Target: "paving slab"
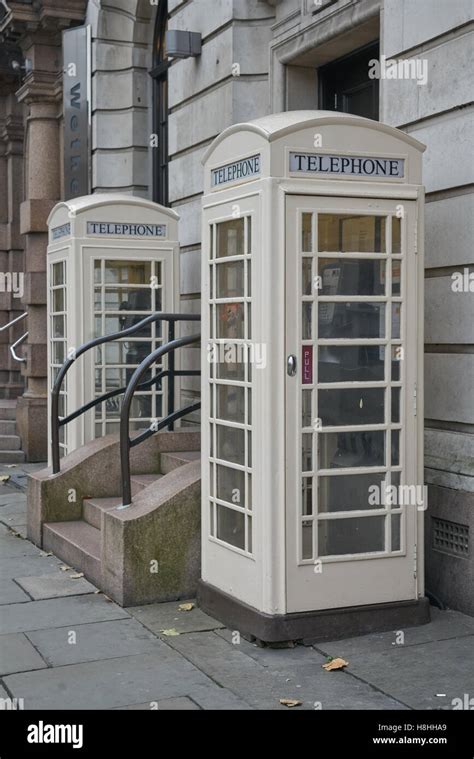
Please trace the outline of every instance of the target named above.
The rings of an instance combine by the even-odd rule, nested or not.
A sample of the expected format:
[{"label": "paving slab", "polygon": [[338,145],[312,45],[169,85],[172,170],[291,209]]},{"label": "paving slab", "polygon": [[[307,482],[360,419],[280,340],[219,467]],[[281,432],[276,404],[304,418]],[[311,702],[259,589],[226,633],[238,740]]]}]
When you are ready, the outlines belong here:
[{"label": "paving slab", "polygon": [[[371,653],[367,650],[365,641],[361,641],[360,651],[353,650],[349,657],[349,671],[358,677],[407,704],[414,709],[440,709],[450,705],[453,698],[462,697],[464,693],[472,693],[474,681],[474,636],[467,636],[452,640],[435,641],[413,646],[396,646],[389,650]],[[346,648],[340,648],[340,655],[345,656]],[[441,699],[437,694],[446,694]]]},{"label": "paving slab", "polygon": [[[62,666],[77,663],[122,657],[157,651],[161,653],[163,644],[158,639],[135,620],[129,618],[116,621],[82,624],[75,627],[71,625],[53,630],[46,630],[28,633],[28,638],[51,666]],[[75,631],[75,643],[70,643],[70,631]]]},{"label": "paving slab", "polygon": [[62,562],[53,556],[50,557],[42,556],[38,550],[36,555],[17,558],[4,558],[0,556],[0,579],[5,579],[29,575],[35,576],[47,573],[57,573],[61,570],[59,568]]},{"label": "paving slab", "polygon": [[463,637],[467,635],[474,635],[474,618],[451,610],[441,611],[433,607],[431,611],[432,619],[430,623],[424,625],[375,634],[370,634],[358,637],[314,644],[315,648],[334,657],[339,656],[346,658],[364,653],[368,655],[378,652],[390,652],[395,648],[420,645],[426,643]]},{"label": "paving slab", "polygon": [[19,508],[23,508],[26,512],[27,504],[27,500],[26,495],[13,488],[9,488],[5,486],[0,486],[0,508],[10,505],[15,505]]},{"label": "paving slab", "polygon": [[46,668],[47,664],[24,634],[20,633],[0,636],[0,676],[15,673],[36,670]]},{"label": "paving slab", "polygon": [[[326,709],[380,709],[389,710],[405,708],[403,704],[342,671],[329,673],[321,669],[327,658],[315,651],[310,661],[302,657],[300,665],[290,665],[287,656],[283,656],[280,665],[276,664],[270,669],[246,655],[239,645],[231,645],[219,634],[202,632],[169,638],[169,644],[206,673],[217,683],[246,701],[255,709],[275,710],[288,708],[280,704],[280,699],[295,699],[303,702],[299,708],[303,710]],[[288,653],[283,649],[273,649],[271,654]]]},{"label": "paving slab", "polygon": [[84,578],[72,579],[77,572],[59,572],[55,574],[48,573],[43,575],[35,576],[16,577],[15,582],[23,588],[33,600],[38,600],[87,594],[94,593],[97,588]]},{"label": "paving slab", "polygon": [[117,708],[121,710],[146,710],[150,711],[152,709],[160,711],[171,710],[200,710],[199,706],[187,697],[178,697],[176,698],[166,699],[155,702],[148,702],[141,704],[135,704]]},{"label": "paving slab", "polygon": [[11,579],[0,579],[0,605],[27,602],[31,600],[29,596]]},{"label": "paving slab", "polygon": [[3,559],[24,556],[38,556],[40,550],[28,541],[14,536],[10,531],[9,534],[0,537],[0,556]]},{"label": "paving slab", "polygon": [[221,691],[208,677],[162,642],[158,641],[161,646],[159,653],[137,655],[47,669],[28,673],[11,675],[3,678],[5,685],[16,698],[24,697],[26,709],[85,710],[110,709],[135,703],[143,703],[178,697],[186,695],[195,700],[193,692],[205,687],[215,691],[220,695]]},{"label": "paving slab", "polygon": [[[26,526],[27,522],[27,517],[26,513],[22,511],[20,512],[11,510],[11,506],[6,506],[0,509],[0,523],[7,527]],[[7,513],[4,512],[8,509]]]},{"label": "paving slab", "polygon": [[300,645],[281,648],[265,646],[263,647],[249,641],[240,636],[236,639],[236,633],[226,628],[215,631],[219,636],[259,663],[263,667],[297,666],[304,665],[308,662],[314,662],[315,658],[311,648]]},{"label": "paving slab", "polygon": [[180,611],[178,607],[182,604],[196,602],[191,600],[166,603],[160,603],[139,607],[128,607],[127,611],[149,629],[157,635],[164,630],[175,630],[180,633],[187,633],[201,631],[208,631],[225,627],[224,625],[206,614],[196,606],[190,611]]},{"label": "paving slab", "polygon": [[30,602],[22,604],[3,605],[0,617],[0,634],[16,632],[30,631],[68,626],[80,625],[92,622],[107,621],[115,619],[128,618],[126,612],[114,603],[105,601],[105,596],[93,594],[68,598],[60,598]]}]

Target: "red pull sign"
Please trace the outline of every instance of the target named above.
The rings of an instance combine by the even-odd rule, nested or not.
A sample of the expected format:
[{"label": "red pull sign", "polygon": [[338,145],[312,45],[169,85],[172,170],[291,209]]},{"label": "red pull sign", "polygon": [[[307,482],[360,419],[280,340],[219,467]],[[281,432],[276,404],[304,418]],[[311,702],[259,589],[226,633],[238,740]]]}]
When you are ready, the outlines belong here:
[{"label": "red pull sign", "polygon": [[302,384],[306,385],[313,384],[313,346],[303,346],[302,351],[302,378],[303,376]]}]

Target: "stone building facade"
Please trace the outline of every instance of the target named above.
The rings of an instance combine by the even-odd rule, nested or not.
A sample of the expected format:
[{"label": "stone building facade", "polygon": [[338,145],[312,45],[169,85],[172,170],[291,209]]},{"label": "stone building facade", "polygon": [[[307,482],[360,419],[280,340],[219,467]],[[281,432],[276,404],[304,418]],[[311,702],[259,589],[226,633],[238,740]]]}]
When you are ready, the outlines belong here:
[{"label": "stone building facade", "polygon": [[[163,0],[64,0],[60,5],[50,0],[35,2],[6,0],[0,23],[1,39],[29,60],[20,81],[2,71],[0,95],[0,198],[0,259],[2,266],[25,270],[25,291],[21,307],[10,295],[0,293],[1,324],[27,308],[29,334],[22,374],[26,392],[8,353],[5,333],[0,334],[0,375],[4,382],[4,395],[21,396],[18,403],[19,430],[29,460],[45,459],[46,369],[45,258],[47,214],[62,194],[62,147],[61,30],[77,24],[90,24],[92,37],[92,191],[131,193],[166,201],[180,214],[181,310],[200,311],[201,196],[203,188],[202,156],[214,138],[228,125],[282,110],[334,108],[370,115],[403,130],[428,146],[423,160],[426,191],[426,276],[425,363],[426,479],[431,488],[428,527],[428,587],[455,607],[474,614],[474,511],[474,343],[473,254],[472,242],[474,230],[472,139],[473,114],[472,95],[473,8],[471,0],[255,0],[168,0],[166,7]],[[425,82],[420,68],[418,77],[376,79],[370,92],[353,79],[362,65],[367,70],[365,54],[390,59],[423,61],[428,74]],[[199,32],[202,39],[202,55],[167,62],[161,45],[166,28]],[[159,98],[167,98],[160,140],[167,145],[165,169],[153,142]],[[191,379],[183,390],[187,400],[199,394],[198,386]],[[445,550],[430,550],[445,535]],[[158,174],[166,171],[166,198]],[[453,286],[459,273],[465,285]]]}]

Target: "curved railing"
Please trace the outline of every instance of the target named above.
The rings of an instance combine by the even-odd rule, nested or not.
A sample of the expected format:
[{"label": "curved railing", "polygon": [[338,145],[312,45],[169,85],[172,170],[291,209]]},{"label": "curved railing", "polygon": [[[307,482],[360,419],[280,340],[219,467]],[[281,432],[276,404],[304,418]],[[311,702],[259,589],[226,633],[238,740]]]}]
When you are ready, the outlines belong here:
[{"label": "curved railing", "polygon": [[[201,336],[197,334],[191,336],[179,338],[164,345],[149,354],[135,371],[130,380],[125,393],[122,405],[120,427],[120,445],[122,492],[122,508],[128,507],[132,500],[131,486],[130,453],[131,448],[141,443],[165,427],[173,429],[174,422],[187,415],[200,409],[201,402],[193,404],[174,412],[174,400],[172,406],[172,412],[165,418],[151,425],[148,429],[131,439],[129,433],[129,427],[130,409],[135,391],[141,387],[140,381],[143,375],[158,359],[169,354],[171,364],[171,359],[177,349],[201,342]],[[194,375],[199,375],[198,370]]]},{"label": "curved railing", "polygon": [[[82,406],[74,412],[63,418],[59,414],[59,398],[63,382],[69,370],[79,357],[95,347],[138,333],[151,323],[167,321],[169,325],[168,343],[157,350],[161,350],[175,342],[180,342],[190,338],[182,338],[174,340],[176,322],[187,322],[200,321],[200,315],[189,314],[157,313],[149,316],[138,323],[126,329],[107,336],[99,337],[91,340],[81,346],[75,351],[74,356],[66,360],[59,372],[54,384],[51,395],[51,447],[52,469],[53,474],[60,473],[60,452],[59,441],[61,428],[96,406],[127,391],[128,386],[108,392]],[[170,354],[168,369],[146,382],[134,387],[134,391],[147,389],[160,382],[163,378],[168,377],[168,417],[160,421],[161,429],[167,426],[173,430],[173,422],[185,415],[184,413],[175,417],[174,404],[175,400],[174,381],[175,377],[200,376],[200,371],[175,371],[174,349],[164,351],[162,355]],[[154,351],[145,361],[158,352]],[[139,366],[133,375],[131,381],[140,368]]]}]

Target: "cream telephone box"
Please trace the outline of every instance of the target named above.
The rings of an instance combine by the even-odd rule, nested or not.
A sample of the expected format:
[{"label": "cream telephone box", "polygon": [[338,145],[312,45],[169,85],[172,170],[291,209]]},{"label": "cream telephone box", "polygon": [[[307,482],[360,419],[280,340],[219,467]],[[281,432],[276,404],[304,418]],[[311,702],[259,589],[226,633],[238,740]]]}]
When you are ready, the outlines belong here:
[{"label": "cream telephone box", "polygon": [[374,121],[335,112],[287,112],[231,127],[215,140],[205,156],[205,196],[203,202],[203,335],[202,396],[204,425],[202,432],[202,606],[229,626],[267,641],[332,636],[426,621],[429,613],[423,585],[423,505],[409,494],[423,484],[423,218],[422,153],[425,147],[403,132]]},{"label": "cream telephone box", "polygon": [[[99,194],[58,203],[49,216],[48,277],[48,361],[50,390],[63,362],[74,353],[74,348],[96,337],[107,335],[129,328],[153,312],[175,310],[178,272],[178,215],[173,211],[141,198],[117,194]],[[126,386],[134,370],[146,356],[167,338],[159,324],[153,324],[137,334],[93,349],[80,358],[67,375],[60,399],[60,416],[65,417],[102,394]],[[64,456],[91,439],[119,431],[120,396],[102,404],[61,428],[61,451]],[[137,395],[131,417],[131,429],[145,428],[153,420],[166,416],[166,395],[160,387],[154,386],[152,390]],[[158,365],[152,372],[160,372]]]}]

